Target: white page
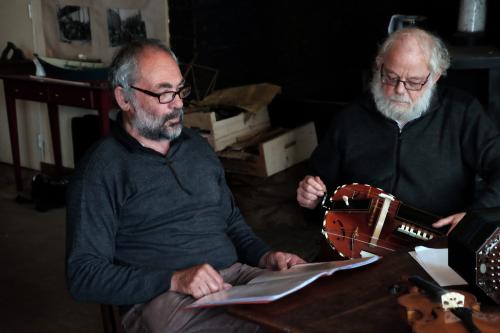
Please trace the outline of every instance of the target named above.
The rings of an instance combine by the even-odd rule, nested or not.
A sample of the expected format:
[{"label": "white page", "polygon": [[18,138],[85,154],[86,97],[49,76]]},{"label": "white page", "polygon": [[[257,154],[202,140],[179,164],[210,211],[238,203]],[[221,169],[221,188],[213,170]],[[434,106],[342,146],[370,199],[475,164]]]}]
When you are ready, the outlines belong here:
[{"label": "white page", "polygon": [[284,271],[279,271],[267,270],[250,281],[248,284],[263,282],[270,280],[287,279],[293,277],[301,277],[307,278],[323,272],[331,272],[329,275],[338,270],[355,268],[378,260],[380,258],[375,256],[375,259],[361,258],[327,262],[313,263],[301,264]]},{"label": "white page", "polygon": [[253,279],[247,285],[234,286],[227,290],[214,293],[201,298],[185,308],[192,308],[221,305],[253,303],[267,303],[276,300],[302,288],[311,283],[320,277],[330,275],[339,270],[351,269],[369,264],[380,259],[377,255],[373,257],[331,262],[297,265],[285,271],[267,271]]},{"label": "white page", "polygon": [[468,283],[452,269],[448,266],[448,249],[446,248],[440,249],[430,248],[422,246],[415,247],[415,252],[408,252],[440,286],[466,285]]}]

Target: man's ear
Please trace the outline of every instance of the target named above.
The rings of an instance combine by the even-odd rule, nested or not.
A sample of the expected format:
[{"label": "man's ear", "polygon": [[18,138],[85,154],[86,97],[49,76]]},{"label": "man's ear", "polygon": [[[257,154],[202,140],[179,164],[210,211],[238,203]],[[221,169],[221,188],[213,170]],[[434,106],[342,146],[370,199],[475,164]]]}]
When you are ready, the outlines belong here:
[{"label": "man's ear", "polygon": [[124,89],[119,86],[114,89],[114,94],[116,101],[120,108],[124,111],[128,111],[132,108],[130,102],[126,96]]}]

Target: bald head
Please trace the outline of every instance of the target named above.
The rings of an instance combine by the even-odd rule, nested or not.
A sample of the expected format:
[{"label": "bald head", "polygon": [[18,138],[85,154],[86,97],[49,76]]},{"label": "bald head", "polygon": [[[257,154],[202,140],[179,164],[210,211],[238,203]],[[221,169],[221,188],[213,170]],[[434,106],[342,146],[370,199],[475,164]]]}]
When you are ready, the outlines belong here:
[{"label": "bald head", "polygon": [[117,87],[122,87],[126,96],[131,98],[132,92],[130,86],[136,82],[138,78],[139,72],[138,68],[140,59],[141,59],[145,52],[156,51],[167,53],[177,63],[177,59],[171,49],[170,49],[157,40],[146,39],[148,40],[138,40],[130,42],[120,49],[115,56],[110,66],[109,79],[111,85],[114,90]]}]

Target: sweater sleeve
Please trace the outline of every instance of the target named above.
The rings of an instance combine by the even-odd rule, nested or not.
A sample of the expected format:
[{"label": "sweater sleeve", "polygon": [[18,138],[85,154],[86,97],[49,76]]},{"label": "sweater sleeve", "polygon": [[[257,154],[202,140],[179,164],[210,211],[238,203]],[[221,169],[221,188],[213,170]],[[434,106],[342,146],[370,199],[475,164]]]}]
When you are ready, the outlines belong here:
[{"label": "sweater sleeve", "polygon": [[111,185],[88,180],[80,175],[75,175],[70,184],[67,197],[66,269],[67,283],[70,292],[76,300],[96,302],[110,304],[135,304],[147,301],[170,288],[171,271],[146,267],[134,267],[114,262],[115,240],[118,228],[119,204],[120,192],[116,184],[114,190]]},{"label": "sweater sleeve", "polygon": [[336,118],[334,116],[332,123],[318,146],[314,151],[309,161],[309,168],[312,175],[320,177],[330,191],[334,189],[339,185],[341,153],[337,147],[339,147],[338,138]]},{"label": "sweater sleeve", "polygon": [[258,266],[259,260],[265,253],[271,249],[264,241],[257,237],[249,225],[245,221],[240,211],[235,202],[235,200],[228,187],[223,176],[221,182],[222,182],[221,187],[227,200],[229,207],[227,221],[227,233],[236,248],[238,255],[238,260],[243,263],[253,266]]}]

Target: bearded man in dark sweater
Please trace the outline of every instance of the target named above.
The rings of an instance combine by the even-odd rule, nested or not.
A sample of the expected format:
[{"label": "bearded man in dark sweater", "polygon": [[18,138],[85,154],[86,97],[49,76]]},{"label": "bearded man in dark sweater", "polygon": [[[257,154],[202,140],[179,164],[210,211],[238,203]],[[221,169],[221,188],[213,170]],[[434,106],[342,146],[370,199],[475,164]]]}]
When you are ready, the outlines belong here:
[{"label": "bearded man in dark sweater", "polygon": [[123,316],[122,324],[127,332],[254,332],[260,329],[257,325],[232,317],[219,308],[183,311],[184,306],[205,295],[229,288],[234,284],[246,283],[263,268],[285,269],[305,261],[294,254],[273,251],[254,234],[241,215],[228,188],[220,162],[206,140],[191,130],[182,127],[183,101],[190,91],[182,76],[174,55],[168,48],[154,41],[138,41],[127,45],[118,52],[111,66],[111,82],[116,100],[122,111],[112,134],[95,145],[79,164],[71,181],[68,193],[67,266],[67,279],[70,292],[78,300],[120,305]]},{"label": "bearded man in dark sweater", "polygon": [[[415,28],[405,28],[397,31],[390,35],[380,48],[376,61],[371,87],[371,93],[337,113],[328,132],[311,157],[311,173],[300,182],[297,191],[297,200],[301,206],[312,209],[316,207],[327,189],[331,191],[342,184],[362,183],[374,186],[394,195],[398,199],[412,206],[445,217],[433,223],[433,227],[454,226],[463,218],[466,210],[500,206],[500,134],[497,127],[484,111],[477,100],[460,91],[437,86],[437,82],[450,65],[449,54],[443,42],[435,36],[423,30]],[[476,187],[478,178],[482,179],[483,188],[479,191]]]}]

